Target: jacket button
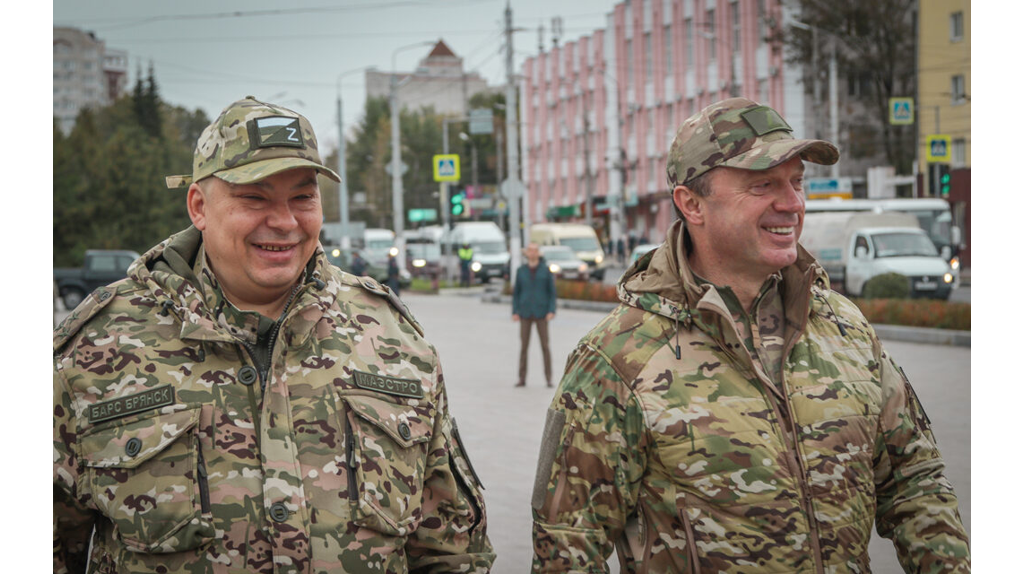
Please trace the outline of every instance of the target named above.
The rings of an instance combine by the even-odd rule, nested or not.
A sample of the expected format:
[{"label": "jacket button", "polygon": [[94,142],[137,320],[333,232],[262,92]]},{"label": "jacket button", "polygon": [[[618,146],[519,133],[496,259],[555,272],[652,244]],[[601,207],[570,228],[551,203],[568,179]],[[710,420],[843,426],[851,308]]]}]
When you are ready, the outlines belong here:
[{"label": "jacket button", "polygon": [[138,437],[133,437],[126,442],[125,449],[125,453],[130,457],[134,457],[140,453],[142,445],[142,441]]},{"label": "jacket button", "polygon": [[239,371],[238,376],[238,380],[245,385],[252,385],[257,380],[258,376],[256,369],[249,365],[245,365]]},{"label": "jacket button", "polygon": [[283,502],[276,502],[270,508],[270,516],[273,521],[280,523],[285,522],[288,518],[290,513]]},{"label": "jacket button", "polygon": [[404,422],[399,424],[398,429],[400,435],[403,439],[407,440],[411,440],[411,428]]}]

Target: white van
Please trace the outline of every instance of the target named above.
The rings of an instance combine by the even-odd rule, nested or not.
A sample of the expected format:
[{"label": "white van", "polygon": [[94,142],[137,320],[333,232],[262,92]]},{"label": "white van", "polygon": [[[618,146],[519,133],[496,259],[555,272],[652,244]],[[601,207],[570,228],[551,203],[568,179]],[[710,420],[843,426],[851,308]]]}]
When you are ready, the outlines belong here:
[{"label": "white van", "polygon": [[550,245],[561,245],[570,247],[582,261],[586,262],[591,269],[590,276],[602,282],[607,264],[604,253],[594,229],[586,224],[560,223],[538,223],[530,226],[530,242],[536,243],[541,246]]},{"label": "white van", "polygon": [[492,278],[509,277],[510,255],[504,234],[495,222],[484,222],[462,222],[455,225],[448,237],[448,242],[451,247],[449,253],[457,253],[459,247],[467,243],[473,248],[473,263],[479,265],[479,269],[474,268],[477,277],[486,283]]}]

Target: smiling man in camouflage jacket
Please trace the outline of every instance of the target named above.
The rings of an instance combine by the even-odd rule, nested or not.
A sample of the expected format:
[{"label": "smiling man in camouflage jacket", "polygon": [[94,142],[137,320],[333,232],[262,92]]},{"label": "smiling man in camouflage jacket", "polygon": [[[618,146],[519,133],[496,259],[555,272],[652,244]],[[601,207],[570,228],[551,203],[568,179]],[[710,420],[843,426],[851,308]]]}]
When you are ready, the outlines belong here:
[{"label": "smiling man in camouflage jacket", "polygon": [[54,572],[209,572],[213,573],[412,572],[488,572],[495,555],[487,538],[483,495],[451,417],[437,353],[399,299],[372,279],[354,277],[328,264],[318,240],[322,216],[317,174],[339,178],[321,163],[313,130],[305,118],[284,108],[248,98],[229,105],[199,138],[191,176],[168,177],[168,187],[188,186],[187,208],[194,225],[153,248],[131,266],[128,278],[92,293],[54,332]]},{"label": "smiling man in camouflage jacket", "polygon": [[786,122],[772,109],[737,97],[712,105],[690,118],[680,127],[669,154],[668,177],[679,216],[664,244],[632,265],[618,284],[621,304],[583,339],[571,355],[547,418],[533,498],[535,572],[606,572],[606,560],[615,547],[624,572],[677,573],[869,573],[868,546],[873,525],[893,543],[906,572],[969,572],[968,540],[928,420],[908,381],[855,305],[830,289],[826,274],[797,242],[804,217],[803,160],[829,165],[838,161],[839,151],[826,141],[794,139]]}]

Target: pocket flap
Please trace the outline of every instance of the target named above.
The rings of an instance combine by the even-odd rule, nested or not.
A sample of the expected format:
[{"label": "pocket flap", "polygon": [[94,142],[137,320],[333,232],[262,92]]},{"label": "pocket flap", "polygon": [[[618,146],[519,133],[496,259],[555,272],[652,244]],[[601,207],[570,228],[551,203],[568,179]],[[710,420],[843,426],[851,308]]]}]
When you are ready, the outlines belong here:
[{"label": "pocket flap", "polygon": [[342,397],[359,417],[369,422],[386,433],[397,443],[406,448],[418,443],[428,441],[431,436],[431,425],[429,420],[424,420],[417,410],[410,406],[392,403],[381,399],[360,395],[349,395]]},{"label": "pocket flap", "polygon": [[191,428],[197,424],[201,407],[197,407],[168,413],[158,413],[138,418],[122,419],[110,426],[102,426],[92,430],[80,441],[86,466],[101,468],[134,468],[163,450]]}]

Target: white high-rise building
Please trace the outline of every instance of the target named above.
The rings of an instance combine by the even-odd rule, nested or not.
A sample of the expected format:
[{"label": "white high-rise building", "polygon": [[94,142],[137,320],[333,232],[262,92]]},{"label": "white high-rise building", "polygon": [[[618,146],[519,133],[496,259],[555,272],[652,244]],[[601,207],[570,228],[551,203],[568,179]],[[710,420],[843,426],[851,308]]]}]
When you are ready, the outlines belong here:
[{"label": "white high-rise building", "polygon": [[88,107],[108,105],[124,92],[127,81],[127,71],[128,57],[125,51],[107,49],[104,42],[92,33],[69,27],[53,27],[53,114],[64,133],[69,133],[80,110]]}]

